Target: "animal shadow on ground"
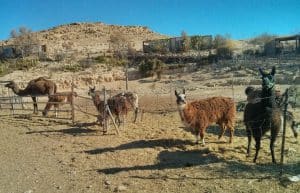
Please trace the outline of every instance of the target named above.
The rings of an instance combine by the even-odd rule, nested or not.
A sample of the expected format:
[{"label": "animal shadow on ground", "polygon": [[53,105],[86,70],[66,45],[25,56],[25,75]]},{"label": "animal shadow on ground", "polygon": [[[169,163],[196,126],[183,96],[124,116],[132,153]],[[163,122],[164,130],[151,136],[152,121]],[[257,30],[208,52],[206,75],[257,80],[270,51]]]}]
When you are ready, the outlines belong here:
[{"label": "animal shadow on ground", "polygon": [[141,140],[135,141],[117,146],[118,147],[99,148],[93,150],[89,150],[85,151],[85,153],[92,154],[99,154],[107,152],[111,152],[121,150],[135,149],[148,148],[162,147],[167,148],[175,147],[182,148],[186,145],[194,145],[194,143],[193,142],[189,140],[171,139],[158,139],[156,140]]},{"label": "animal shadow on ground", "polygon": [[151,83],[155,82],[154,78],[153,80],[149,80],[143,79],[141,80],[140,80],[137,82],[144,83]]},{"label": "animal shadow on ground", "polygon": [[44,134],[49,135],[51,133],[55,133],[53,134],[58,133],[67,134],[75,136],[86,135],[90,133],[94,133],[98,131],[96,130],[95,130],[79,127],[73,127],[65,129],[52,130],[38,131],[34,131],[26,132],[26,134]]},{"label": "animal shadow on ground", "polygon": [[[153,171],[169,169],[177,169],[201,166],[202,169],[198,170],[198,169],[193,170],[194,174],[185,176],[185,178],[192,178],[205,180],[214,179],[254,179],[259,180],[275,178],[280,178],[281,165],[271,163],[261,164],[254,164],[246,162],[242,162],[239,160],[227,160],[212,152],[207,148],[204,149],[188,150],[178,150],[174,151],[170,150],[162,150],[157,156],[157,163],[150,165],[144,165],[124,167],[114,167],[97,169],[96,171],[101,174],[116,174],[120,172],[136,171],[140,170],[144,171],[148,170]],[[101,154],[107,152],[112,152],[133,149],[148,148],[163,147],[167,149],[174,147],[180,147],[194,144],[193,141],[176,139],[158,139],[156,140],[140,140],[122,144],[116,147],[101,148],[86,151],[84,152],[92,155],[97,154]],[[300,163],[287,163],[282,166],[285,175],[297,175],[300,171]],[[153,176],[153,173],[146,177],[143,173],[140,177],[135,175],[129,177],[136,178],[150,179],[175,178],[163,175]],[[202,170],[208,168],[207,175],[203,176]],[[178,176],[173,180],[182,180],[182,176]]]},{"label": "animal shadow on ground", "polygon": [[111,174],[115,174],[119,172],[123,172],[139,170],[157,170],[172,169],[188,167],[200,165],[206,165],[209,163],[217,163],[225,160],[221,159],[223,158],[218,158],[218,157],[212,154],[208,154],[206,149],[202,150],[198,150],[184,151],[180,150],[174,151],[164,150],[160,152],[157,159],[158,163],[151,165],[146,165],[127,167],[115,167],[102,169],[98,169],[97,171],[98,173]]},{"label": "animal shadow on ground", "polygon": [[[174,152],[162,151],[158,156],[158,163],[153,165],[137,166],[120,168],[109,168],[96,170],[98,173],[113,174],[120,172],[139,170],[151,170],[176,169],[182,169],[186,168],[187,170],[182,170],[180,175],[176,171],[176,175],[170,175],[155,173],[148,175],[133,175],[128,177],[148,180],[159,179],[167,180],[165,179],[175,180],[192,179],[203,180],[226,179],[261,180],[278,179],[283,187],[291,183],[286,181],[286,176],[291,176],[298,175],[300,171],[300,163],[289,163],[282,166],[284,173],[283,177],[280,173],[282,171],[280,166],[272,163],[262,164],[248,164],[238,161],[227,160],[220,158],[218,158],[212,154],[206,154],[200,151],[192,151],[188,152],[178,151]],[[203,175],[203,170],[205,170],[206,175]],[[193,169],[188,169],[188,167],[193,167]],[[194,168],[198,166],[199,168]]]}]

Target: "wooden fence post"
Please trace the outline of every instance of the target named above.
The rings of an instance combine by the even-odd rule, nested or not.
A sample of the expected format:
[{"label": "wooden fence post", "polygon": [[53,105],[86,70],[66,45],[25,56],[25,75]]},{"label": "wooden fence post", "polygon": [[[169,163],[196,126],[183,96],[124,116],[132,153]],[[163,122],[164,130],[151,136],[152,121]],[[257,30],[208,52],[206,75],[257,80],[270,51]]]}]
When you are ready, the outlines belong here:
[{"label": "wooden fence post", "polygon": [[104,94],[104,110],[103,114],[104,120],[104,133],[108,132],[107,131],[107,125],[108,127],[107,120],[108,122],[107,117],[107,115],[108,113],[113,123],[118,135],[119,135],[119,133],[118,126],[116,124],[112,114],[110,110],[110,108],[108,104],[107,103],[106,91],[105,87],[103,88]]},{"label": "wooden fence post", "polygon": [[107,119],[106,114],[107,116],[106,109],[107,103],[106,94],[106,90],[104,86],[103,88],[104,102],[104,108],[102,114],[103,119],[104,123],[103,128],[103,134],[107,132],[107,124],[108,126],[107,122]]},{"label": "wooden fence post", "polygon": [[126,75],[126,91],[128,91],[128,62],[126,62],[125,77]]},{"label": "wooden fence post", "polygon": [[288,88],[287,88],[284,94],[284,110],[283,114],[284,112],[283,119],[283,133],[282,138],[281,155],[281,161],[280,159],[281,167],[281,171],[280,173],[282,176],[283,172],[284,168],[283,170],[284,157],[285,143],[286,126],[286,118],[287,114],[288,100],[288,90],[289,92]]},{"label": "wooden fence post", "polygon": [[72,121],[72,125],[76,124],[75,123],[75,115],[74,100],[74,95],[75,97],[74,90],[74,81],[72,77],[71,93],[72,97],[71,95],[71,111]]}]

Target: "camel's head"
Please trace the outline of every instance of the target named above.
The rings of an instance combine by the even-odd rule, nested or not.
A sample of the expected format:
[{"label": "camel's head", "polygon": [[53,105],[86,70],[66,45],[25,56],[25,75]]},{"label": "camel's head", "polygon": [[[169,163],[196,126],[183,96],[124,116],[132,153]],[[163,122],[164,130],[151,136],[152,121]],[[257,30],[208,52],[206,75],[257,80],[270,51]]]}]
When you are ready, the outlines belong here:
[{"label": "camel's head", "polygon": [[185,89],[183,89],[183,92],[181,94],[179,93],[175,90],[176,101],[177,105],[182,105],[187,103],[186,100]]},{"label": "camel's head", "polygon": [[264,71],[260,68],[259,67],[259,71],[262,77],[262,87],[268,89],[272,89],[275,85],[275,79],[274,74],[275,76],[276,71],[275,67],[273,67],[270,73],[268,73]]},{"label": "camel's head", "polygon": [[5,87],[13,89],[16,85],[14,81],[11,81],[5,85]]}]

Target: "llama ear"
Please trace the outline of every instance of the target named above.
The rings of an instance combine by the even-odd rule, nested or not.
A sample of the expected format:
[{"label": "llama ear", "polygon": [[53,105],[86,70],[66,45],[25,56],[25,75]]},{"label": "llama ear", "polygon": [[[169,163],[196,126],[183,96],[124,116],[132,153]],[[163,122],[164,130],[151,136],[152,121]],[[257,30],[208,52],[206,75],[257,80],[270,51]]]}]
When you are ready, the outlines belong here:
[{"label": "llama ear", "polygon": [[183,94],[185,94],[185,88],[183,88]]},{"label": "llama ear", "polygon": [[276,72],[276,67],[274,65],[272,68],[271,75],[274,75]]},{"label": "llama ear", "polygon": [[179,95],[177,91],[175,89],[175,96],[178,97]]},{"label": "llama ear", "polygon": [[259,71],[262,76],[266,75],[265,74],[265,72],[260,68],[259,67]]}]

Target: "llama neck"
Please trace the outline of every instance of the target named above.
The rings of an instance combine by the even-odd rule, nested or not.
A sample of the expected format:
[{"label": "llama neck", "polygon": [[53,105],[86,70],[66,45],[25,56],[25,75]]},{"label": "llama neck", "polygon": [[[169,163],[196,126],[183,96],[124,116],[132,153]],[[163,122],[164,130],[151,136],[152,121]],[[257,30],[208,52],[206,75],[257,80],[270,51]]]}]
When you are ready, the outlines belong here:
[{"label": "llama neck", "polygon": [[181,120],[182,121],[184,122],[185,120],[185,112],[186,104],[178,104],[177,106]]},{"label": "llama neck", "polygon": [[262,103],[265,107],[269,107],[272,108],[276,106],[275,97],[275,91],[274,87],[270,89],[264,88],[262,90]]}]

